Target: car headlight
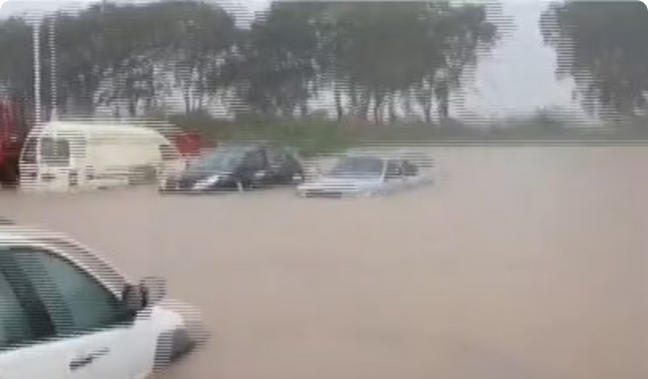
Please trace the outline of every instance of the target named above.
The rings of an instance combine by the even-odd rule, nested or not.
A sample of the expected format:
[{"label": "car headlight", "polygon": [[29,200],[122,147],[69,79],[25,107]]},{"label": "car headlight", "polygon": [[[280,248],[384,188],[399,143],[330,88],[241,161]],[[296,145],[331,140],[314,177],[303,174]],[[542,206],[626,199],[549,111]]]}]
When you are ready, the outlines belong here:
[{"label": "car headlight", "polygon": [[201,180],[194,184],[193,189],[196,190],[203,190],[215,184],[221,179],[221,175],[215,175],[211,176]]}]

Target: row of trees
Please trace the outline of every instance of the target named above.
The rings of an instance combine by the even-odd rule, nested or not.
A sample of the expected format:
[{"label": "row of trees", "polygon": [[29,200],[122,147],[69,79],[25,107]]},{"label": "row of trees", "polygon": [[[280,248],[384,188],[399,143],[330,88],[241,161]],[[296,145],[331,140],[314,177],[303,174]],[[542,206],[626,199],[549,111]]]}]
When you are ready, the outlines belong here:
[{"label": "row of trees", "polygon": [[583,106],[588,112],[610,118],[620,118],[646,113],[648,89],[648,11],[641,1],[625,1],[552,3],[541,16],[540,26],[546,43],[553,47],[557,54],[557,74],[558,78],[571,77],[576,83],[575,95],[579,97]]},{"label": "row of trees", "polygon": [[[446,1],[394,2],[277,2],[248,27],[237,27],[235,16],[212,4],[189,1],[164,1],[141,6],[120,6],[106,2],[75,14],[59,14],[55,17],[58,76],[58,102],[63,113],[91,114],[100,106],[108,106],[117,111],[135,115],[161,108],[177,93],[181,94],[185,113],[199,112],[218,101],[237,113],[290,117],[309,114],[312,104],[327,97],[332,97],[338,118],[371,119],[380,122],[406,114],[419,114],[431,123],[435,109],[441,119],[447,118],[450,94],[461,87],[469,69],[477,64],[480,54],[493,46],[497,38],[496,26],[487,20],[484,5],[452,5]],[[32,56],[31,27],[24,18],[13,18],[0,24],[0,91],[15,98],[32,98]],[[47,38],[42,38],[43,99],[50,99]],[[45,23],[42,36],[48,31]]]},{"label": "row of trees", "polygon": [[[185,113],[201,112],[217,101],[236,113],[290,117],[310,114],[317,100],[334,105],[336,117],[360,120],[393,121],[405,115],[419,115],[427,122],[448,117],[450,96],[471,80],[467,75],[498,40],[497,26],[487,19],[485,6],[434,0],[412,2],[278,2],[246,28],[237,24],[234,15],[213,4],[193,1],[163,1],[141,6],[120,6],[106,2],[74,14],[59,13],[55,19],[58,62],[58,101],[63,112],[74,114],[93,114],[100,105],[131,116],[165,108],[179,92]],[[539,22],[546,43],[557,51],[557,77],[574,77],[584,108],[594,114],[627,116],[645,112],[648,88],[648,13],[640,1],[610,2],[562,2],[549,5]],[[17,99],[33,99],[33,87],[31,27],[23,17],[0,21],[0,94]],[[42,38],[43,98],[48,105],[50,83],[47,38]],[[47,36],[47,24],[43,24],[42,36]]]}]

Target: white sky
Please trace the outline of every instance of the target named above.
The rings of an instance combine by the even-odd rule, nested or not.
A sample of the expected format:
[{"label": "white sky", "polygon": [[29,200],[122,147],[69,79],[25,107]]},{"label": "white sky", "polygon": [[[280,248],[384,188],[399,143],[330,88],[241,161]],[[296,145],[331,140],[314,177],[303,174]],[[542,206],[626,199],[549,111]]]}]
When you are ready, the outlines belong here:
[{"label": "white sky", "polygon": [[[474,83],[466,88],[466,95],[461,97],[461,104],[454,104],[454,111],[462,115],[499,116],[510,113],[531,112],[538,108],[555,106],[579,110],[578,104],[572,100],[573,83],[568,80],[560,82],[555,79],[554,73],[556,57],[552,48],[544,45],[539,28],[538,20],[541,13],[547,6],[548,2],[536,0],[503,0],[503,15],[510,18],[515,22],[515,28],[502,39],[497,47],[489,56],[482,60],[476,73]],[[64,8],[71,9],[97,2],[97,0],[8,0],[0,9],[0,18],[30,10],[49,11]],[[270,0],[223,0],[218,2],[226,8],[235,11],[239,17],[243,16],[240,12],[246,8],[250,11],[244,17],[251,17],[253,11],[259,11],[268,6]],[[121,3],[137,3],[139,0],[116,0]]]}]

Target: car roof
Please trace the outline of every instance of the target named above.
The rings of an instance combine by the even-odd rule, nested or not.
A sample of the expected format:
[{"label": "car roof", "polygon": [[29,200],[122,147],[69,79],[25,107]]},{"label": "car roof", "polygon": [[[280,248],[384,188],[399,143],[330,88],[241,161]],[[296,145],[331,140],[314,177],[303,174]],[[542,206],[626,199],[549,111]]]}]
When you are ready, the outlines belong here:
[{"label": "car roof", "polygon": [[114,291],[118,293],[127,279],[121,275],[112,275],[120,272],[116,267],[99,256],[91,252],[91,249],[83,245],[64,234],[30,226],[20,225],[8,219],[2,218],[3,223],[0,223],[0,247],[5,246],[25,245],[28,246],[42,246],[53,253],[59,255],[58,251],[62,250],[67,258],[88,270],[93,275],[100,278],[102,282],[108,285]]},{"label": "car roof", "polygon": [[368,157],[385,160],[393,160],[408,161],[422,167],[433,167],[433,159],[426,154],[421,152],[404,149],[385,149],[377,148],[373,149],[367,148],[356,148],[348,151],[343,157]]}]

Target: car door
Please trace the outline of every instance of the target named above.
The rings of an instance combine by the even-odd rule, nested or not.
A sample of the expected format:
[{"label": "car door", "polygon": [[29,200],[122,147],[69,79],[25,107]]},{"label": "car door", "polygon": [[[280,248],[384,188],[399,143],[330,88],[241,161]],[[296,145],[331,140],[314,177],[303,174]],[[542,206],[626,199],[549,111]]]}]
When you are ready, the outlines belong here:
[{"label": "car door", "polygon": [[393,159],[387,161],[385,176],[384,193],[391,193],[400,190],[404,185],[404,176],[401,161]]},{"label": "car door", "polygon": [[417,165],[407,160],[403,160],[402,162],[403,176],[404,186],[408,188],[416,187],[420,182],[419,170]]},{"label": "car door", "polygon": [[11,248],[3,254],[3,266],[11,270],[4,270],[12,273],[14,283],[23,282],[33,293],[32,299],[37,299],[45,311],[53,330],[52,335],[38,344],[42,351],[49,352],[45,358],[52,360],[61,378],[80,379],[99,379],[142,378],[152,370],[155,353],[156,336],[151,324],[146,322],[136,322],[136,317],[127,310],[118,297],[87,271],[80,266],[58,254],[39,248],[22,246]]},{"label": "car door", "polygon": [[286,149],[278,148],[271,148],[266,150],[269,169],[269,177],[268,179],[271,184],[290,184],[295,180],[295,176],[302,175],[300,167],[296,160]]},{"label": "car door", "polygon": [[269,173],[264,149],[254,149],[246,154],[242,162],[240,172],[241,183],[246,187],[257,187],[265,185]]}]

